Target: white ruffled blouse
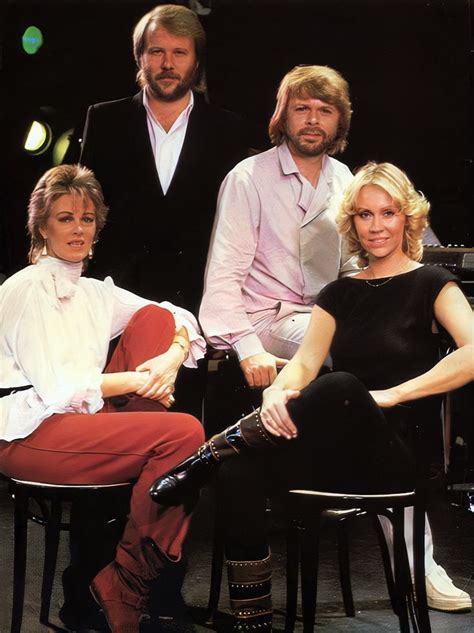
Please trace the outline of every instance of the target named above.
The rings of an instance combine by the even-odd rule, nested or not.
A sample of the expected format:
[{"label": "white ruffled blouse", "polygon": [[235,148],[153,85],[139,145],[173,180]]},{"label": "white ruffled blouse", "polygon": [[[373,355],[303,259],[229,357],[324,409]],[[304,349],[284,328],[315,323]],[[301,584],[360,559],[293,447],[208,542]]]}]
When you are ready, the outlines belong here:
[{"label": "white ruffled blouse", "polygon": [[38,263],[27,267],[6,280],[0,287],[0,389],[33,385],[28,389],[0,398],[0,439],[9,441],[28,436],[47,418],[56,413],[97,413],[103,406],[101,383],[110,341],[122,333],[133,314],[145,305],[154,304],[173,312],[177,329],[185,325],[191,342],[190,353],[184,365],[194,368],[198,359],[203,357],[206,347],[195,318],[191,313],[168,302],[155,303],[115,286],[110,276],[103,281],[81,277],[82,263],[71,263],[48,256],[40,258]]}]

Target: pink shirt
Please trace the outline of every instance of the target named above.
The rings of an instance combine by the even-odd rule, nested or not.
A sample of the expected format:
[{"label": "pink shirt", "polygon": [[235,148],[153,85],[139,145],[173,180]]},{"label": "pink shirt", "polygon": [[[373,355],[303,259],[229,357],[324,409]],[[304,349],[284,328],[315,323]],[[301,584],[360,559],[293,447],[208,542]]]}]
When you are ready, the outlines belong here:
[{"label": "pink shirt", "polygon": [[207,265],[204,294],[200,312],[200,320],[207,339],[212,346],[218,349],[234,348],[240,360],[265,350],[252,324],[266,310],[284,313],[310,306],[323,286],[337,278],[345,260],[340,237],[336,231],[335,218],[344,188],[352,178],[350,170],[342,163],[325,155],[318,184],[316,189],[300,174],[286,143],[243,161],[227,175],[220,189],[216,217]]}]

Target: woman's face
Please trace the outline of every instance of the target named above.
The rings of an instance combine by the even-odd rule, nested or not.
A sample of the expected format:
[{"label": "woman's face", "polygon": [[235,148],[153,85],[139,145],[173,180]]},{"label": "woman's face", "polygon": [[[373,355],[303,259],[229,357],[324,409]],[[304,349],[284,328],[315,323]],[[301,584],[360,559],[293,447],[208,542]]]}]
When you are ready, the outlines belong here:
[{"label": "woman's face", "polygon": [[96,214],[94,206],[90,200],[79,195],[65,194],[59,198],[52,204],[49,215],[44,226],[40,228],[40,233],[47,241],[47,254],[70,262],[80,262],[87,257],[92,246],[96,233]]},{"label": "woman's face", "polygon": [[405,214],[401,211],[400,207],[384,189],[377,185],[367,185],[362,187],[356,199],[356,212],[354,216],[354,224],[358,237],[363,249],[371,256],[377,258],[382,258],[398,252],[403,252],[403,244],[407,219]]}]

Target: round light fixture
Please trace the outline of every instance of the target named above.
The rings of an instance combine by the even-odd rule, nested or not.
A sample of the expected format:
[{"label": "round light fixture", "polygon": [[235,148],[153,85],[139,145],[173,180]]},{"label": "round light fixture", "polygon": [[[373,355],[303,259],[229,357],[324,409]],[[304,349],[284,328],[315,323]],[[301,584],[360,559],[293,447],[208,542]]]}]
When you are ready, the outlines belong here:
[{"label": "round light fixture", "polygon": [[28,130],[24,144],[24,148],[27,153],[33,155],[39,155],[44,153],[50,146],[52,139],[52,134],[51,129],[47,123],[35,120],[31,124]]}]

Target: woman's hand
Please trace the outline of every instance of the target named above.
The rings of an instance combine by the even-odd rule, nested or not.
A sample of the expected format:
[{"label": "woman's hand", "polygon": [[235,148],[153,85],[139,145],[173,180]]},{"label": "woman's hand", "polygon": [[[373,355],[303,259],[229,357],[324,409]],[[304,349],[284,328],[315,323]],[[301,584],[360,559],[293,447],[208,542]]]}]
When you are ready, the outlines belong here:
[{"label": "woman's hand", "polygon": [[260,416],[265,429],[270,433],[278,437],[282,436],[288,439],[294,439],[297,435],[297,430],[288,413],[287,407],[287,403],[290,399],[298,397],[301,391],[288,389],[279,389],[274,387],[270,387],[263,392],[263,401]]},{"label": "woman's hand", "polygon": [[387,389],[385,390],[377,390],[369,392],[372,397],[380,408],[389,408],[397,405],[401,402],[398,394],[395,389]]},{"label": "woman's hand", "polygon": [[143,385],[134,392],[141,396],[160,401],[164,406],[169,407],[173,404],[174,399],[169,400],[169,396],[173,394],[175,387],[175,383],[178,371],[184,359],[184,355],[182,349],[176,345],[172,345],[168,351],[139,365],[135,370],[140,373],[147,373],[147,378]]}]

